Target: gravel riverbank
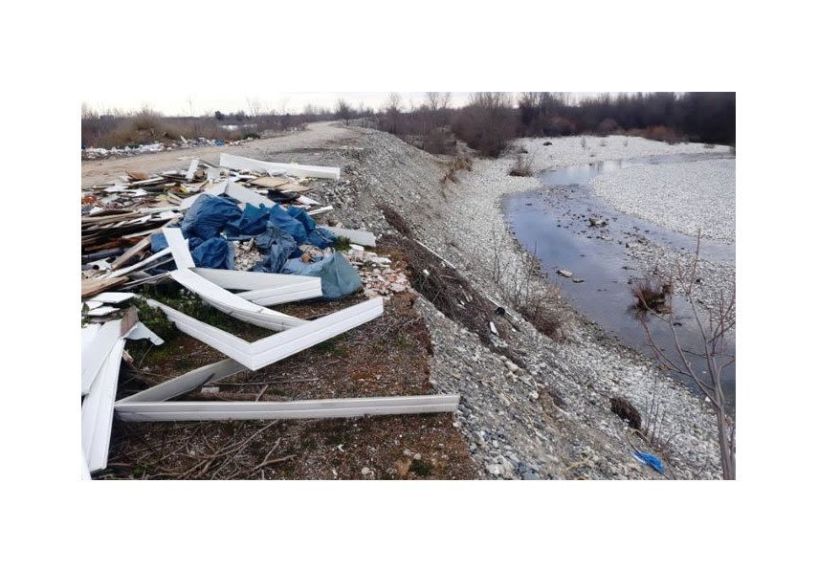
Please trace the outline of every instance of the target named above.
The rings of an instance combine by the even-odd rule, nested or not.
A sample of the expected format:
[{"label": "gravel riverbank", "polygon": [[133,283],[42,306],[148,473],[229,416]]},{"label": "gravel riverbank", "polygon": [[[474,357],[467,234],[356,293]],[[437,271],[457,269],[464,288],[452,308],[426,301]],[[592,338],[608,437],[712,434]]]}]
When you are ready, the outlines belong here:
[{"label": "gravel riverbank", "polygon": [[735,162],[732,158],[687,163],[633,166],[598,176],[591,182],[594,190],[618,209],[656,223],[673,230],[695,236],[700,228],[704,237],[711,238],[733,243],[735,238]]},{"label": "gravel riverbank", "polygon": [[[557,342],[539,333],[513,309],[503,279],[524,273],[526,255],[507,232],[500,203],[503,194],[531,190],[539,186],[536,179],[507,176],[513,157],[475,160],[471,171],[458,171],[458,183],[441,184],[445,161],[431,156],[387,134],[359,129],[359,139],[351,146],[336,152],[346,163],[343,182],[325,189],[331,203],[351,206],[336,213],[339,223],[363,225],[376,232],[393,231],[385,222],[377,205],[386,204],[401,214],[419,239],[455,265],[476,288],[505,305],[515,328],[497,344],[514,349],[522,366],[485,345],[476,334],[442,315],[430,302],[421,301],[433,342],[432,382],[442,390],[459,392],[463,398],[458,422],[487,478],[654,478],[659,476],[634,460],[627,424],[610,411],[610,397],[621,396],[631,401],[651,422],[660,423],[667,442],[663,450],[675,478],[716,478],[720,475],[713,417],[702,400],[656,369],[642,355],[621,346],[554,297],[553,304],[560,305],[569,323],[567,339]],[[517,141],[533,155],[535,170],[590,161],[664,154],[708,152],[702,145],[668,145],[647,140],[610,137],[605,140],[587,137],[583,147],[580,138],[555,139],[548,147],[541,138]],[[535,286],[552,291],[544,281],[534,277]],[[498,260],[503,268],[498,280],[495,268]]]}]

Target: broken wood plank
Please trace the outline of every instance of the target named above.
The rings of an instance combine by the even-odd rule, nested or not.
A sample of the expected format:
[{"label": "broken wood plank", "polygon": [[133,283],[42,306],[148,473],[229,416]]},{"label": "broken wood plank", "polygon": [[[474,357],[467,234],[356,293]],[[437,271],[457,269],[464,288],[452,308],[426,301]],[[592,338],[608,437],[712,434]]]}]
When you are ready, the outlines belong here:
[{"label": "broken wood plank", "polygon": [[128,281],[127,277],[108,276],[101,279],[88,279],[82,280],[81,287],[81,297],[84,298],[98,294],[104,291],[121,285]]},{"label": "broken wood plank", "polygon": [[248,181],[249,184],[269,189],[275,189],[290,183],[289,179],[284,177],[268,176],[263,177],[259,177],[252,180]]}]

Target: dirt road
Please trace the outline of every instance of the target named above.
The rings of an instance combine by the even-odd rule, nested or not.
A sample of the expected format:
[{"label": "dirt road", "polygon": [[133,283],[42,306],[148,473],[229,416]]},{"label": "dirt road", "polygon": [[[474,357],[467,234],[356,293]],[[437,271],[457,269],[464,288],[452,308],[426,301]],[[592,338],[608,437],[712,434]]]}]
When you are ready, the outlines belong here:
[{"label": "dirt road", "polygon": [[[245,142],[237,146],[218,146],[181,149],[145,155],[86,161],[82,162],[82,187],[106,183],[129,170],[149,173],[184,167],[190,158],[196,157],[218,165],[219,153],[236,153],[253,158],[261,158],[272,153],[289,152],[306,148],[323,148],[329,145],[340,145],[343,140],[356,136],[353,132],[335,124],[324,122],[307,125],[305,130],[274,137]],[[317,158],[314,164],[321,164]]]}]

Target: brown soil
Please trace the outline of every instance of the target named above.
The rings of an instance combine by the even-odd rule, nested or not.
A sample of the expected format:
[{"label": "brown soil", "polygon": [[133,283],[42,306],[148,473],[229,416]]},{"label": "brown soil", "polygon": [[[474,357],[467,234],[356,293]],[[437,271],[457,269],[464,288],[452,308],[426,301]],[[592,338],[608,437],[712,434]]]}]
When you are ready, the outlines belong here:
[{"label": "brown soil", "polygon": [[[479,477],[463,437],[453,425],[452,414],[431,414],[343,419],[258,422],[144,423],[115,423],[108,469],[99,478],[283,479],[352,479],[370,477],[385,479],[471,479]],[[426,325],[415,310],[413,294],[399,294],[387,303],[382,317],[260,371],[243,373],[220,381],[218,394],[206,394],[196,391],[182,398],[189,400],[283,400],[433,394],[428,367],[431,345]],[[124,373],[119,398],[145,386],[139,379],[161,380],[223,358],[217,351],[185,335],[180,335],[163,346],[144,353],[144,346],[128,346],[134,356],[134,370]],[[341,302],[304,304],[281,309],[305,318],[329,313],[361,299],[352,299]],[[372,473],[363,476],[365,467]]]}]

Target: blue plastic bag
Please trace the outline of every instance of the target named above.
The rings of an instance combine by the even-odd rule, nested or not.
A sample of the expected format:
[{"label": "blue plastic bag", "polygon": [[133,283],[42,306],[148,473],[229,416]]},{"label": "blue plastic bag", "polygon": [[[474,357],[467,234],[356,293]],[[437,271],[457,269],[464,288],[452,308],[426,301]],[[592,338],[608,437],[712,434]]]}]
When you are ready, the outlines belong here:
[{"label": "blue plastic bag", "polygon": [[316,227],[316,223],[306,211],[302,208],[292,206],[287,209],[287,213],[303,225],[307,234],[311,233]]},{"label": "blue plastic bag", "polygon": [[281,271],[285,263],[290,257],[299,255],[300,251],[297,244],[292,236],[269,223],[265,232],[255,237],[255,242],[257,249],[266,255],[264,259],[253,267],[253,271],[257,271],[271,273],[277,273]]},{"label": "blue plastic bag", "polygon": [[225,232],[230,237],[241,239],[248,239],[252,237],[265,232],[270,215],[270,209],[262,205],[259,208],[251,204],[247,203],[240,219],[235,222],[228,223]]},{"label": "blue plastic bag", "polygon": [[234,270],[234,254],[232,244],[223,238],[219,236],[201,242],[195,248],[191,248],[191,254],[196,267]]},{"label": "blue plastic bag", "polygon": [[336,252],[332,255],[320,258],[310,263],[303,262],[299,259],[290,259],[284,265],[282,272],[307,276],[320,277],[323,295],[324,299],[338,299],[354,293],[362,288],[362,283],[356,270],[348,262],[344,256]]},{"label": "blue plastic bag", "polygon": [[317,227],[309,233],[305,242],[321,249],[334,245],[337,237],[330,231],[326,229]]},{"label": "blue plastic bag", "polygon": [[306,240],[307,236],[307,232],[302,222],[294,218],[281,206],[277,204],[270,209],[270,214],[269,223],[289,234],[295,239],[298,244],[303,244]]},{"label": "blue plastic bag", "polygon": [[206,240],[218,236],[228,224],[237,223],[242,216],[242,211],[235,203],[228,198],[206,194],[201,194],[187,211],[180,227],[185,237],[190,238],[194,236]]}]

